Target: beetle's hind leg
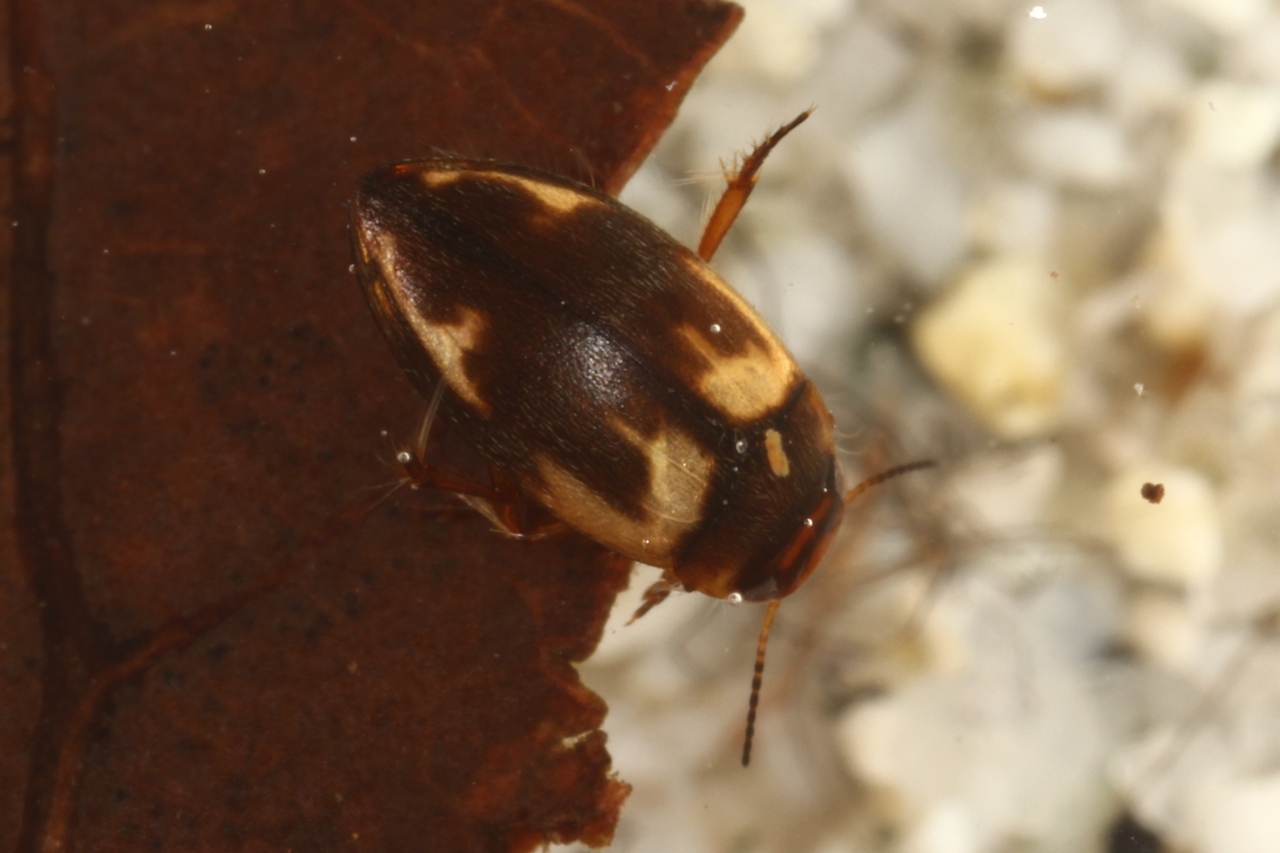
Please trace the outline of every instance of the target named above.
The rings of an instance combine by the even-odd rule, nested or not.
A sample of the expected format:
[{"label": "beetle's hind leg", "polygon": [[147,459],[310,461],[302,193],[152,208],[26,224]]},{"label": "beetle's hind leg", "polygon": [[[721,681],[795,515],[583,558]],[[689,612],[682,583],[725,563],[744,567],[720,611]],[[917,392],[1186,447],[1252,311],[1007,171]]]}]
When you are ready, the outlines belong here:
[{"label": "beetle's hind leg", "polygon": [[813,111],[811,107],[777,130],[761,143],[731,171],[726,170],[727,187],[717,203],[705,227],[698,246],[698,256],[709,262],[744,206],[758,179],[758,172],[769,154],[783,138],[807,119]]},{"label": "beetle's hind leg", "polygon": [[563,523],[553,518],[531,519],[527,497],[518,486],[491,469],[491,486],[481,485],[461,475],[450,473],[428,465],[425,460],[428,439],[444,393],[444,383],[440,381],[433,395],[412,449],[402,450],[396,455],[405,479],[412,489],[427,488],[451,493],[493,523],[499,532],[512,538],[534,540],[545,538],[567,529]]},{"label": "beetle's hind leg", "polygon": [[495,470],[491,469],[494,498],[463,494],[458,495],[466,504],[489,520],[499,532],[511,538],[532,541],[541,540],[568,530],[567,525],[552,516],[531,500],[517,484],[503,477]]}]

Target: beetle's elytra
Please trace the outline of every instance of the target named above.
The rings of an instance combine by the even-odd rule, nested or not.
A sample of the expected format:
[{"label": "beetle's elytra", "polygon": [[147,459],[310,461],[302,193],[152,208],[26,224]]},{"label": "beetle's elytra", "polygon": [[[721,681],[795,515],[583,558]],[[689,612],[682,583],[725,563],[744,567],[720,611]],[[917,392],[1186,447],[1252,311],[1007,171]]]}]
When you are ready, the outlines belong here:
[{"label": "beetle's elytra", "polygon": [[[460,428],[497,473],[516,484],[563,522],[621,554],[664,569],[664,583],[650,593],[643,611],[677,588],[723,598],[774,602],[794,591],[814,569],[842,518],[841,475],[834,456],[832,419],[820,396],[771,329],[706,263],[749,192],[764,154],[808,113],[770,137],[734,175],[698,255],[647,219],[613,198],[577,182],[529,168],[466,160],[424,160],[381,167],[363,177],[351,214],[357,272],[375,316],[402,367],[424,397],[438,401],[440,414]],[[767,624],[757,662],[757,690]]]}]

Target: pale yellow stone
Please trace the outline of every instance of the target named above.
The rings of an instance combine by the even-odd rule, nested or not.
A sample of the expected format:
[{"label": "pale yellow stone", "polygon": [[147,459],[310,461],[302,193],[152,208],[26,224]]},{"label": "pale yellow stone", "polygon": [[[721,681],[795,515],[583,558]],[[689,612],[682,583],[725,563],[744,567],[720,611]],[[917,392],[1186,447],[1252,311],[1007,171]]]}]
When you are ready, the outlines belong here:
[{"label": "pale yellow stone", "polygon": [[[1106,501],[1111,539],[1127,570],[1138,578],[1192,588],[1204,586],[1217,575],[1221,567],[1224,543],[1217,496],[1207,478],[1193,469],[1156,462],[1136,465],[1114,477],[1107,490]],[[1147,482],[1164,485],[1164,495],[1160,503],[1152,504],[1142,497],[1141,488]]]},{"label": "pale yellow stone", "polygon": [[944,296],[933,303],[917,320],[911,336],[919,358],[937,381],[963,402],[995,432],[1008,440],[1044,436],[1060,423],[1067,362],[1061,284],[1046,268],[1014,260],[999,260],[978,267],[963,275]]}]

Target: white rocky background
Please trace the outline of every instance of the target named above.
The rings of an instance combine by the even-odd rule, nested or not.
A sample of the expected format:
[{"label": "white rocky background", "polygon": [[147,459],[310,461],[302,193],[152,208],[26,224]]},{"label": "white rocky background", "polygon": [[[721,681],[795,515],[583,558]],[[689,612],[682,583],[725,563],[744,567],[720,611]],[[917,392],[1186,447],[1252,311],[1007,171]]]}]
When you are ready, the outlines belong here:
[{"label": "white rocky background", "polygon": [[[656,572],[641,568],[583,676],[611,705],[606,727],[618,771],[635,786],[613,848],[628,853],[1062,852],[1278,853],[1280,844],[1280,382],[1280,2],[1253,0],[749,0],[745,25],[707,69],[663,143],[622,197],[693,245],[703,204],[719,192],[718,165],[813,103],[816,114],[779,147],[714,265],[765,315],[820,386],[836,416],[849,480],[892,464],[930,457],[941,467],[894,481],[849,512],[843,536],[805,588],[783,605],[771,645],[754,764],[737,763],[760,609],[679,595],[629,628],[621,625]],[[1158,506],[1140,496],[1147,481],[1166,488]]]}]

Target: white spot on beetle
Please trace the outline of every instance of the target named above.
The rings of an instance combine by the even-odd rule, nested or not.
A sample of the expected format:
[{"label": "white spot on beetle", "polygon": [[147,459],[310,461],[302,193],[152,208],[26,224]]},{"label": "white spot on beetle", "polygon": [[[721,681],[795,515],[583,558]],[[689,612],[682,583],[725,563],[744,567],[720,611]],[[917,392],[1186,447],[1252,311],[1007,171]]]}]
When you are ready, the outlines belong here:
[{"label": "white spot on beetle", "polygon": [[789,459],[784,448],[781,434],[775,429],[766,429],[765,438],[765,447],[770,468],[775,477],[782,478],[789,476],[790,472]]}]

